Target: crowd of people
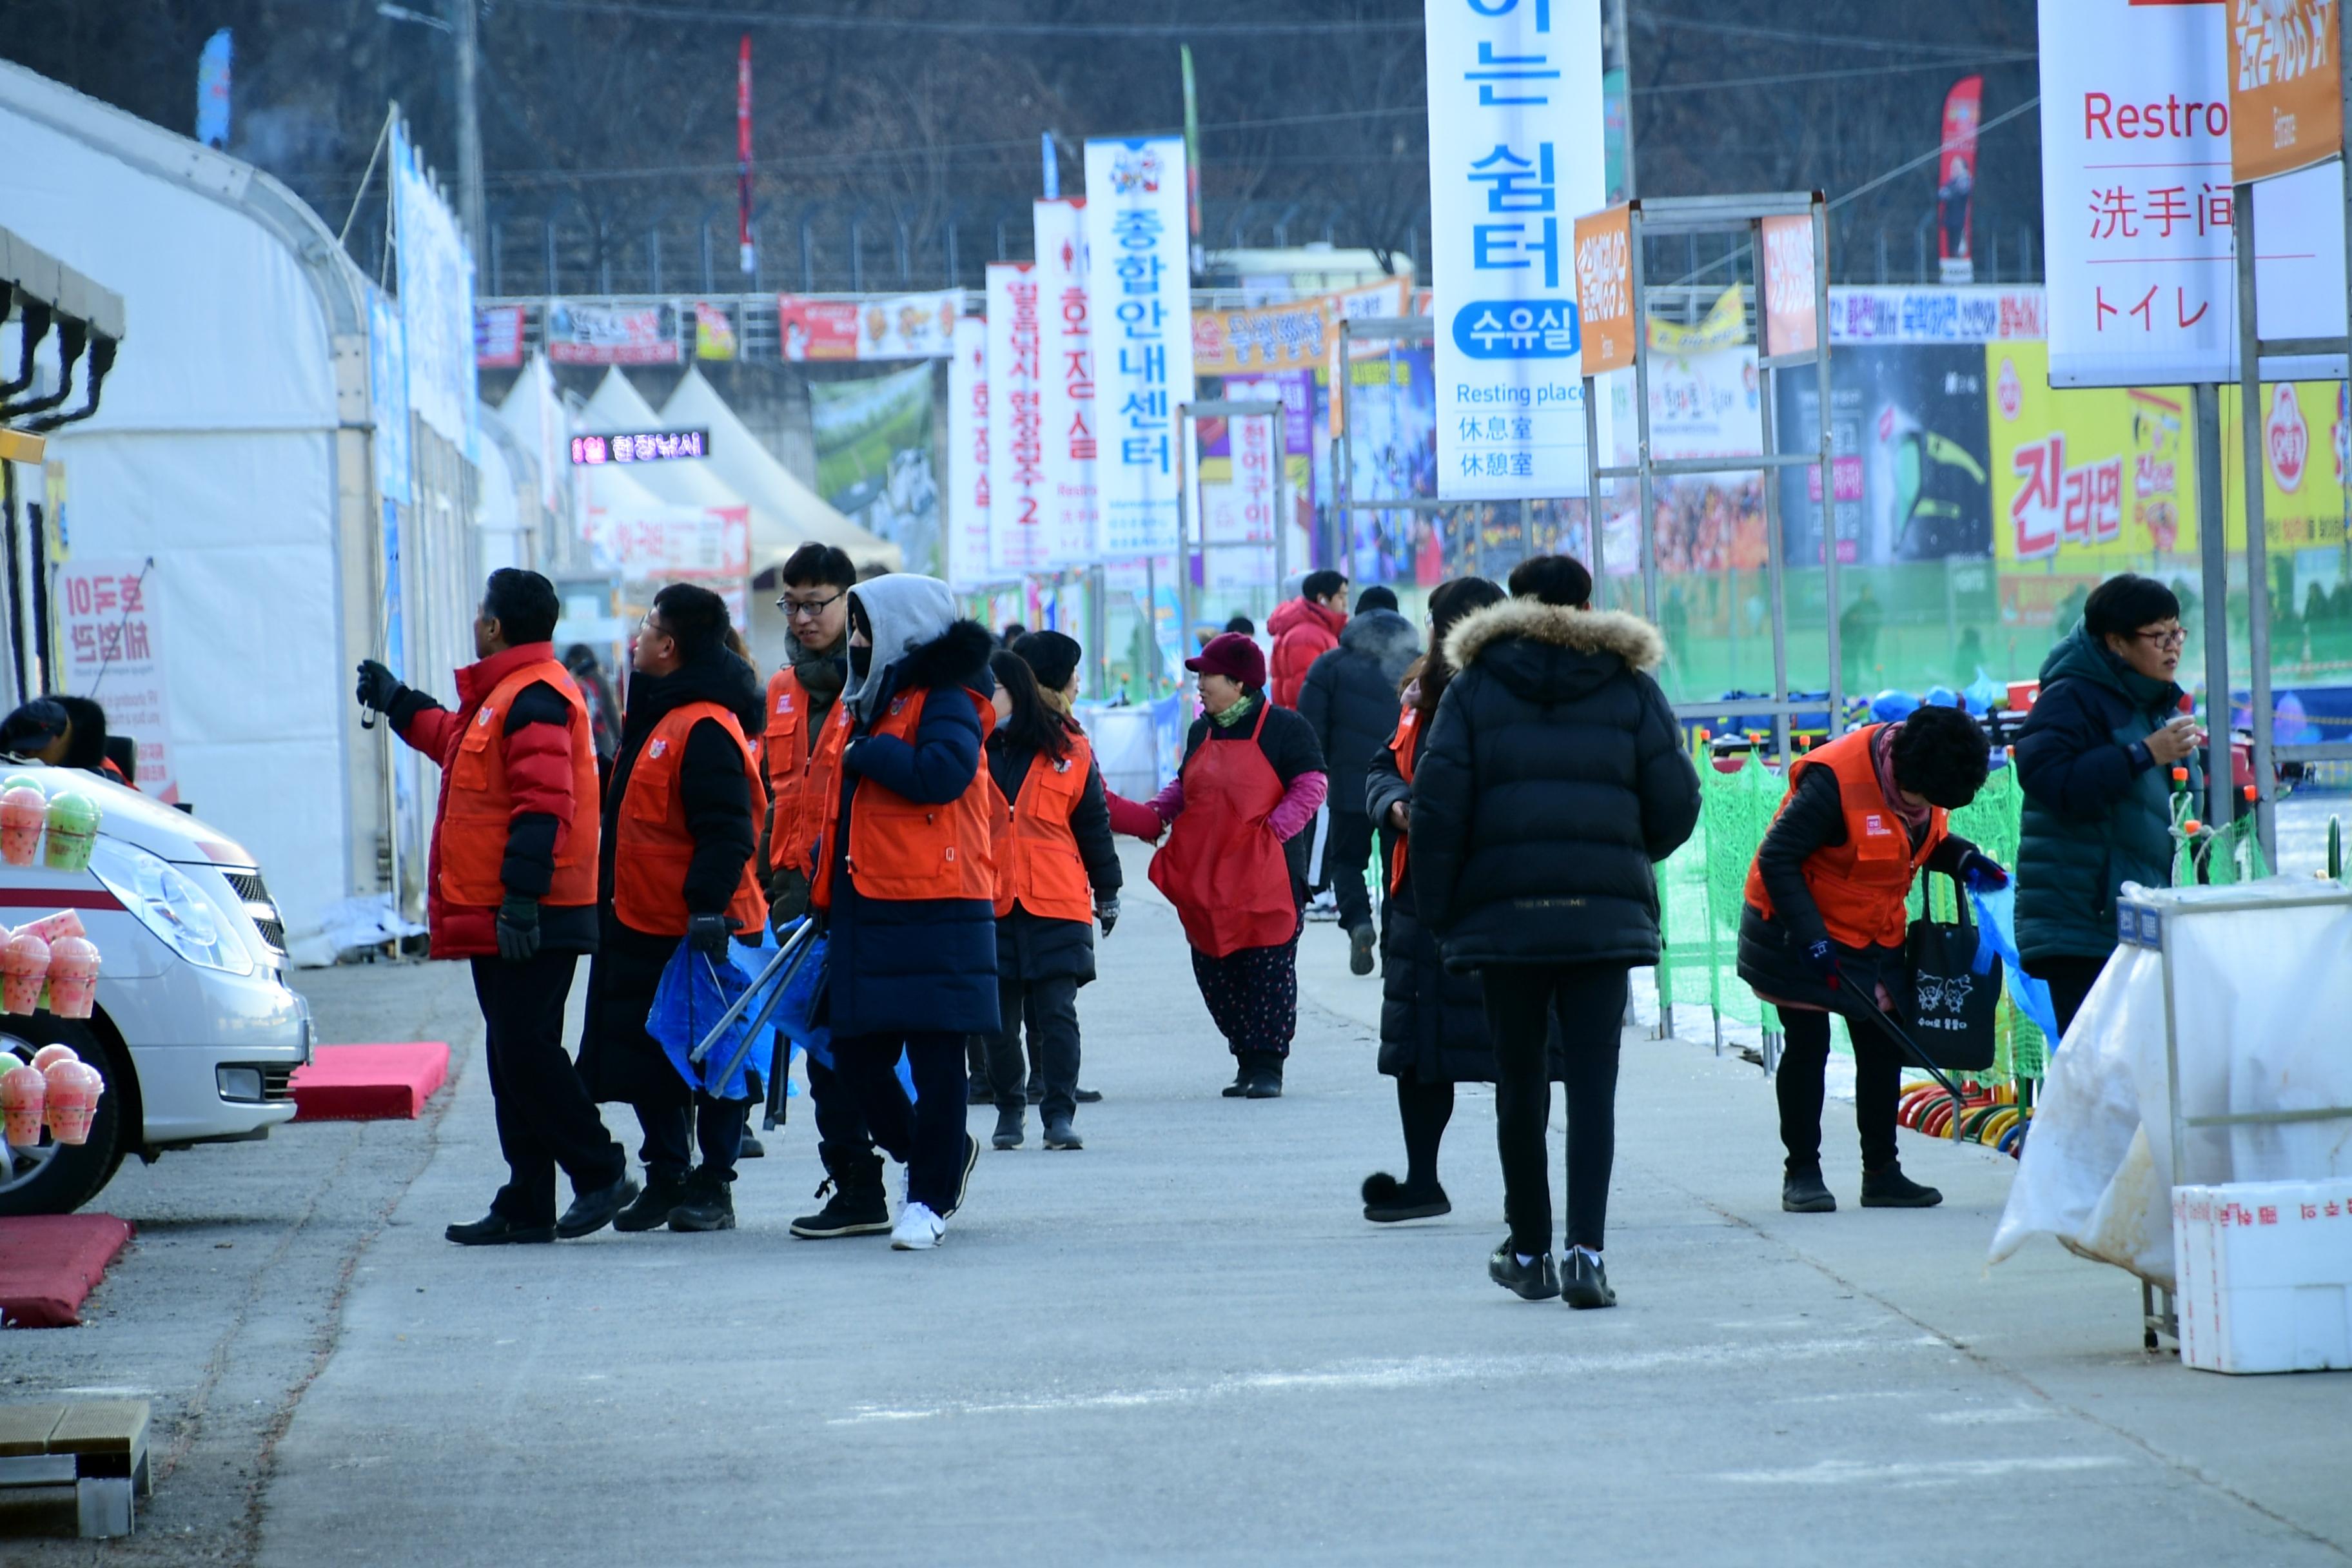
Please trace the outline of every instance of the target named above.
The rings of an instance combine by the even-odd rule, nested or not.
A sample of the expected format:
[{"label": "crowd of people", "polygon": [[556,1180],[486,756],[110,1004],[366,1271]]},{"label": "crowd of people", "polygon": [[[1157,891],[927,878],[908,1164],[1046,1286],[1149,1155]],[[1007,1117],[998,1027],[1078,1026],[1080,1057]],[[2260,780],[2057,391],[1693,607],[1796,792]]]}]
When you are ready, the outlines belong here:
[{"label": "crowd of people", "polygon": [[[547,579],[511,568],[490,575],[454,710],[365,663],[357,695],[445,770],[429,868],[432,953],[471,962],[508,1179],[482,1219],[447,1229],[464,1245],[542,1241],[615,1228],[730,1229],[750,1102],[688,1081],[648,1025],[672,963],[816,922],[824,949],[805,1063],[825,1201],[790,1229],[808,1240],[887,1233],[900,1250],[936,1247],[963,1200],[980,1152],[966,1107],[993,1103],[996,1150],[1021,1147],[1035,1104],[1047,1150],[1081,1150],[1079,994],[1120,914],[1119,833],[1155,844],[1150,879],[1174,908],[1204,1006],[1234,1058],[1229,1098],[1279,1099],[1297,1025],[1297,952],[1310,895],[1329,888],[1355,974],[1382,970],[1379,1071],[1394,1079],[1405,1171],[1365,1179],[1364,1218],[1383,1225],[1450,1213],[1438,1160],[1460,1082],[1492,1082],[1508,1229],[1488,1274],[1517,1295],[1603,1308],[1616,1300],[1602,1262],[1628,971],[1659,960],[1657,866],[1695,831],[1701,785],[1679,722],[1654,678],[1666,639],[1641,617],[1593,608],[1591,574],[1565,554],[1523,560],[1504,584],[1467,576],[1439,584],[1417,628],[1388,591],[1318,571],[1270,617],[1271,660],[1245,625],[1213,637],[1187,662],[1199,702],[1175,775],[1147,801],[1109,791],[1074,710],[1084,650],[1059,631],[989,633],[932,578],[859,575],[840,550],[807,545],[782,569],[790,658],[761,685],[716,595],[682,583],[660,591],[634,637],[625,701],[551,642],[559,608]],[[1939,871],[1980,892],[2008,886],[2010,873],[1948,826],[1988,777],[1986,737],[1960,709],[1930,707],[1830,740],[1797,760],[1746,885],[1738,973],[1776,1011],[1788,1045],[1777,1079],[1787,1210],[1834,1210],[1820,1159],[1830,1016],[1845,1016],[1854,1046],[1864,1205],[1920,1207],[1940,1200],[1899,1168],[1894,1111],[1907,1039],[1895,1021],[1914,879]],[[2051,658],[2016,752],[2027,800],[2018,935],[2071,1020],[2114,942],[2109,911],[2121,879],[2167,880],[2166,780],[2206,739],[2180,711],[2179,604],[2160,584],[2125,575],[2102,585]],[[1552,1083],[1566,1098],[1565,1232],[1556,1231],[1546,1133]],[[641,1183],[595,1107],[628,1103],[641,1128]],[[576,1062],[562,1040],[564,1005],[583,955],[590,973]],[[907,1173],[895,1214],[885,1191],[885,1154]],[[558,1171],[575,1194],[558,1215]]]}]

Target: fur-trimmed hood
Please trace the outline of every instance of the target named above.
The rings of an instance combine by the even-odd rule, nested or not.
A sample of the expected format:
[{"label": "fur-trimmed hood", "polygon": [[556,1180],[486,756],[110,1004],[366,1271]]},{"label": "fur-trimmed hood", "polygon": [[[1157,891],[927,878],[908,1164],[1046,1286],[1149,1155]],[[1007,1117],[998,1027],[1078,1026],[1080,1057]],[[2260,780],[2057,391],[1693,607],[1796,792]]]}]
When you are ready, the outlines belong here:
[{"label": "fur-trimmed hood", "polygon": [[887,691],[967,685],[992,692],[994,682],[987,671],[988,656],[998,646],[995,638],[976,622],[955,618],[953,596],[943,582],[912,574],[891,574],[868,580],[847,591],[854,617],[861,615],[872,631],[865,674],[856,672],[859,659],[853,649],[850,676],[840,696],[861,720],[869,720]]},{"label": "fur-trimmed hood", "polygon": [[1458,672],[1482,668],[1532,701],[1564,701],[1580,696],[1624,669],[1651,672],[1664,661],[1665,640],[1655,626],[1629,613],[1564,608],[1531,599],[1508,599],[1473,613],[1455,624],[1444,640],[1445,658]]}]

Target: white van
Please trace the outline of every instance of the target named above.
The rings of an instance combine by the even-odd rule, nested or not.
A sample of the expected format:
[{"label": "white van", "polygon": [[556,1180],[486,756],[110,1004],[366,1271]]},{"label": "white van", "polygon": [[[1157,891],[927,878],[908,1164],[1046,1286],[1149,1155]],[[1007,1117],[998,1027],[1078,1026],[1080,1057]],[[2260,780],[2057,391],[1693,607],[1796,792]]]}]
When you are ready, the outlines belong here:
[{"label": "white van", "polygon": [[195,817],[89,773],[11,763],[0,773],[30,775],[53,795],[68,788],[96,801],[104,816],[89,869],[78,873],[0,864],[0,922],[16,928],[61,910],[74,910],[102,954],[93,1016],[86,1021],[0,1014],[0,1051],[26,1060],[44,1044],[64,1043],[101,1071],[107,1086],[84,1145],[58,1145],[45,1131],[40,1147],[0,1153],[0,1215],[68,1213],[94,1198],[130,1153],[148,1160],[199,1143],[257,1141],[295,1114],[289,1079],[310,1058],[313,1032],[307,1003],[285,984],[284,929],[252,855]]}]

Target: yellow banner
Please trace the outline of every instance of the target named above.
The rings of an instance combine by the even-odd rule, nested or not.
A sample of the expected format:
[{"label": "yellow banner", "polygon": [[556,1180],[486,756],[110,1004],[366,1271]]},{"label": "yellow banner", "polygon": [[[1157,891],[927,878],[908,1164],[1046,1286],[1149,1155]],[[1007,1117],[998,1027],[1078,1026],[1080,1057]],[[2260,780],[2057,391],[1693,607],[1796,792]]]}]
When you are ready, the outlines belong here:
[{"label": "yellow banner", "polygon": [[[2346,420],[2341,383],[2270,384],[2263,386],[2264,530],[2266,547],[2272,552],[2342,548],[2347,538]],[[2221,388],[2223,468],[2231,547],[2242,550],[2245,538],[2244,471],[2238,388]]]},{"label": "yellow banner", "polygon": [[1995,555],[2004,569],[2038,564],[2053,575],[2105,575],[2159,555],[2196,550],[2193,411],[2187,388],[2052,389],[2045,342],[2011,340],[1986,347]]},{"label": "yellow banner", "polygon": [[1748,340],[1747,321],[1740,288],[1737,285],[1727,288],[1703,319],[1695,324],[1684,325],[1652,318],[1647,324],[1647,346],[1663,353],[1682,355],[1744,344]]}]

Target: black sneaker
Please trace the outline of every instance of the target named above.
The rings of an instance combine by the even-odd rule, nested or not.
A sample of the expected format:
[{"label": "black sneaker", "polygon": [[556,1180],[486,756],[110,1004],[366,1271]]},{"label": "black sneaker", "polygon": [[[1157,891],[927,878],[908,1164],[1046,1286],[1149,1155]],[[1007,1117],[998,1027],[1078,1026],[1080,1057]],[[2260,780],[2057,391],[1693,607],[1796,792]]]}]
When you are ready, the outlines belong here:
[{"label": "black sneaker", "polygon": [[1864,1207],[1926,1208],[1939,1205],[1943,1198],[1939,1190],[1912,1182],[1894,1164],[1876,1172],[1864,1171],[1861,1201]]},{"label": "black sneaker", "polygon": [[686,1196],[687,1184],[684,1178],[663,1178],[649,1173],[642,1193],[632,1202],[619,1211],[613,1220],[614,1228],[619,1232],[635,1233],[655,1229],[667,1223],[671,1212]]},{"label": "black sneaker", "polygon": [[1784,1176],[1782,1205],[1784,1211],[1793,1213],[1828,1213],[1836,1210],[1836,1199],[1825,1185],[1820,1168],[1791,1170]]},{"label": "black sneaker", "polygon": [[1561,1290],[1560,1280],[1550,1253],[1544,1253],[1525,1265],[1519,1263],[1508,1238],[1489,1256],[1489,1279],[1527,1300],[1540,1300],[1559,1298]]},{"label": "black sneaker", "polygon": [[992,1147],[1000,1151],[1009,1151],[1019,1147],[1025,1140],[1025,1107],[1009,1103],[998,1108],[997,1124],[992,1138]]},{"label": "black sneaker", "polygon": [[970,1179],[981,1151],[980,1140],[967,1132],[965,1140],[965,1152],[954,1202],[940,1218],[943,1220],[950,1216],[961,1209],[967,1194]]},{"label": "black sneaker", "polygon": [[1360,976],[1370,975],[1374,970],[1375,930],[1370,923],[1357,928],[1350,934],[1350,947],[1349,966],[1351,973]]},{"label": "black sneaker", "polygon": [[803,1239],[829,1239],[863,1235],[888,1234],[892,1224],[882,1180],[881,1158],[870,1151],[845,1152],[829,1150],[824,1156],[829,1174],[815,1191],[816,1197],[828,1199],[816,1213],[794,1218],[788,1226],[793,1237]]},{"label": "black sneaker", "polygon": [[1079,1088],[1074,1090],[1074,1099],[1078,1103],[1084,1104],[1097,1103],[1101,1101],[1103,1097],[1100,1091],[1084,1088]]},{"label": "black sneaker", "polygon": [[556,1236],[571,1240],[590,1235],[613,1222],[621,1210],[639,1194],[638,1184],[625,1172],[620,1178],[604,1188],[580,1193],[555,1226]]},{"label": "black sneaker", "polygon": [[1047,1118],[1044,1131],[1045,1147],[1050,1151],[1075,1151],[1084,1149],[1083,1141],[1075,1130],[1070,1118],[1065,1115]]},{"label": "black sneaker", "polygon": [[1588,1252],[1579,1247],[1570,1247],[1566,1257],[1567,1266],[1562,1281],[1561,1296],[1572,1309],[1586,1310],[1609,1308],[1616,1305],[1616,1297],[1607,1279],[1605,1267],[1598,1254]]},{"label": "black sneaker", "polygon": [[557,1232],[552,1225],[527,1226],[518,1224],[494,1211],[479,1220],[467,1224],[453,1224],[446,1227],[445,1235],[448,1241],[464,1246],[486,1246],[551,1243]]},{"label": "black sneaker", "polygon": [[669,1228],[675,1232],[698,1233],[735,1229],[736,1219],[731,1199],[731,1183],[707,1174],[707,1168],[699,1168],[687,1178],[685,1195],[667,1216]]},{"label": "black sneaker", "polygon": [[1385,1224],[1440,1216],[1451,1213],[1451,1203],[1442,1187],[1433,1184],[1419,1190],[1400,1182],[1389,1173],[1377,1173],[1366,1178],[1361,1188],[1364,1218],[1370,1222]]}]

